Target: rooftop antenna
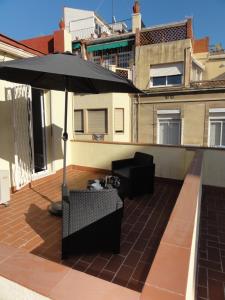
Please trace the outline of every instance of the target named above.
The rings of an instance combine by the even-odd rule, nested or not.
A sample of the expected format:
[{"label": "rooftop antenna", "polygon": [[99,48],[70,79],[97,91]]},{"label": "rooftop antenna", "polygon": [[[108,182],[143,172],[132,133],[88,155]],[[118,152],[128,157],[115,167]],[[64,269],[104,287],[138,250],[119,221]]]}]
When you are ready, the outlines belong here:
[{"label": "rooftop antenna", "polygon": [[114,0],[112,0],[112,23],[115,23],[114,8]]}]

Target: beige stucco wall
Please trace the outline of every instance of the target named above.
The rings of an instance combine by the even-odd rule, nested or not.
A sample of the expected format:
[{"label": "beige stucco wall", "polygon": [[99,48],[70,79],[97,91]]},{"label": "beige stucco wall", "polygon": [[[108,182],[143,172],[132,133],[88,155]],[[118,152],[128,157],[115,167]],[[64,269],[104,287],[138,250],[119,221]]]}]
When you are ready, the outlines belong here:
[{"label": "beige stucco wall", "polygon": [[[74,109],[83,109],[85,114],[88,109],[106,109],[108,113],[108,132],[104,136],[104,141],[123,141],[130,142],[131,120],[131,102],[129,94],[115,93],[109,93],[107,94],[103,94],[81,95],[83,96],[78,95],[74,95]],[[124,108],[124,133],[116,134],[114,131],[114,108]],[[85,133],[77,134],[74,133],[74,139],[85,140],[92,140],[92,134]]]},{"label": "beige stucco wall", "polygon": [[177,62],[184,62],[185,58],[185,49],[191,48],[191,40],[187,39],[188,40],[181,40],[172,42],[140,46],[136,47],[135,64],[136,62],[136,75],[135,75],[137,87],[141,89],[146,89],[149,87],[150,73],[150,65],[157,64],[161,64]]},{"label": "beige stucco wall", "polygon": [[211,80],[220,75],[224,73],[225,73],[225,54],[217,54],[211,55],[207,52],[208,53],[198,53],[193,54],[194,57],[205,66],[205,70],[203,72],[203,80]]},{"label": "beige stucco wall", "polygon": [[157,143],[157,110],[175,110],[179,109],[181,113],[182,130],[181,134],[182,134],[181,142],[183,145],[208,146],[208,132],[209,110],[211,108],[225,108],[225,93],[209,93],[207,94],[198,94],[176,95],[169,99],[165,96],[145,97],[141,97],[138,104],[137,100],[135,106],[137,116],[138,116],[137,124],[138,137],[137,142],[142,143]]},{"label": "beige stucco wall", "polygon": [[203,175],[203,183],[207,185],[218,186],[225,187],[225,150],[205,150],[204,153]]},{"label": "beige stucco wall", "polygon": [[[117,93],[113,93],[112,99],[113,111],[112,110],[113,115],[112,119],[113,123],[113,141],[116,142],[130,142],[131,138],[131,97],[129,94]],[[116,133],[115,130],[115,109],[117,108],[123,108],[124,110],[124,132],[122,133]]]},{"label": "beige stucco wall", "polygon": [[[63,167],[63,143],[62,136],[64,129],[64,122],[65,100],[65,93],[58,91],[50,91],[50,102],[51,112],[50,110],[51,118],[51,122],[52,126],[51,128],[52,132],[49,144],[49,158],[48,160],[51,165],[52,162],[52,170],[57,171]],[[69,140],[73,138],[72,112],[73,110],[73,93],[68,93],[68,114],[67,129],[68,133],[67,152],[67,165],[71,164],[70,153],[70,144]]]},{"label": "beige stucco wall", "polygon": [[143,143],[154,143],[154,105],[150,104],[140,104],[138,108],[138,112],[137,113],[139,122],[138,123],[138,142]]},{"label": "beige stucco wall", "polygon": [[208,60],[209,56],[209,52],[203,52],[199,53],[193,53],[192,56],[203,65],[205,65]]},{"label": "beige stucco wall", "polygon": [[205,108],[205,104],[201,103],[185,103],[183,106],[183,128],[182,132],[183,136],[183,144],[186,145],[194,145],[199,146],[203,145],[204,130]]},{"label": "beige stucco wall", "polygon": [[[152,145],[123,144],[103,143],[96,143],[72,141],[71,144],[71,164],[95,168],[106,169],[111,170],[111,161],[116,160],[123,159],[132,157],[136,151],[139,151],[153,155],[156,166],[156,176],[164,178],[178,179],[183,180],[186,174],[194,155],[196,148],[173,147]],[[204,153],[203,176],[202,183],[206,185],[225,187],[225,170],[224,166],[225,158],[225,150],[208,149],[204,149]]]},{"label": "beige stucco wall", "polygon": [[111,170],[111,161],[133,157],[134,153],[137,151],[148,153],[154,156],[154,161],[156,165],[156,176],[167,178],[178,179],[183,179],[184,177],[190,162],[192,160],[194,153],[193,151],[187,151],[183,148],[141,145],[102,143],[78,142],[75,141],[71,143],[71,158],[73,164],[78,165],[95,168],[106,169]]},{"label": "beige stucco wall", "polygon": [[64,51],[67,51],[72,52],[72,37],[70,33],[66,30],[64,30]]},{"label": "beige stucco wall", "polygon": [[[8,82],[0,80],[0,135],[1,139],[0,154],[0,169],[3,170],[7,170],[12,176],[12,174],[14,167],[14,144],[13,125],[12,102],[11,100],[7,100],[7,88],[13,88],[14,85]],[[11,183],[13,183],[13,180],[11,175]]]},{"label": "beige stucco wall", "polygon": [[206,66],[205,71],[203,76],[203,80],[209,80],[213,79],[222,74],[225,73],[225,54],[221,55],[211,55],[205,66]]}]

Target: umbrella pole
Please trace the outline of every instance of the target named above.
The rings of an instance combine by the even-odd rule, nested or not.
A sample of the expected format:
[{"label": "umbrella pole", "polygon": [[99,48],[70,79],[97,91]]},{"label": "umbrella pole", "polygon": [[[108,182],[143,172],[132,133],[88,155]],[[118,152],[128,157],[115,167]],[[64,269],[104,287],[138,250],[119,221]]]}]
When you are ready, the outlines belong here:
[{"label": "umbrella pole", "polygon": [[67,193],[67,187],[66,170],[67,152],[67,142],[68,138],[67,127],[68,107],[68,92],[66,88],[65,90],[65,104],[64,121],[64,127],[63,138],[62,136],[64,143],[64,151],[63,168],[63,181],[62,188],[63,194]]}]

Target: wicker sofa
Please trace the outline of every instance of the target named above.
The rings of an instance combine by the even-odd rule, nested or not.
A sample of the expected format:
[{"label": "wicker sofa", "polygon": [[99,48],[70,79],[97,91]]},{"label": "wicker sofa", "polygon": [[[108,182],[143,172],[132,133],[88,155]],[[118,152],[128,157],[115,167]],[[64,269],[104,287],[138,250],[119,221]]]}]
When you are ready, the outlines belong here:
[{"label": "wicker sofa", "polygon": [[115,253],[119,253],[120,249],[120,243],[121,227],[123,203],[118,194],[117,190],[112,188],[113,189],[104,189],[99,191],[93,190],[73,190],[69,191],[69,195],[63,199],[63,225],[62,235],[63,233],[62,242],[62,258],[64,259],[73,254],[86,253],[95,251],[101,249],[109,250]]},{"label": "wicker sofa", "polygon": [[119,193],[123,198],[128,196],[130,198],[141,195],[154,192],[155,165],[153,162],[153,156],[145,153],[136,152],[133,158],[114,161],[112,161],[112,175],[120,177],[121,184]]}]

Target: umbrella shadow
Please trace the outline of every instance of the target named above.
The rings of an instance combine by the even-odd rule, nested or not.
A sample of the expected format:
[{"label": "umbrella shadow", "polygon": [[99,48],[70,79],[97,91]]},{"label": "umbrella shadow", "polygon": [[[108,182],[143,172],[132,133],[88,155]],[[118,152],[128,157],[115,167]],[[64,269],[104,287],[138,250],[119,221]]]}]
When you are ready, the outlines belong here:
[{"label": "umbrella shadow", "polygon": [[41,197],[42,198],[48,201],[50,204],[56,202],[51,200],[53,199],[51,199],[45,195],[41,193],[34,188],[31,187],[30,189],[35,193]]},{"label": "umbrella shadow", "polygon": [[27,213],[25,213],[25,218],[26,222],[32,229],[36,234],[36,236],[40,236],[40,241],[39,245],[32,250],[31,253],[54,261],[60,262],[61,258],[61,225],[62,219],[58,217],[50,215],[47,209],[43,209],[35,204],[31,204],[29,208]]}]

